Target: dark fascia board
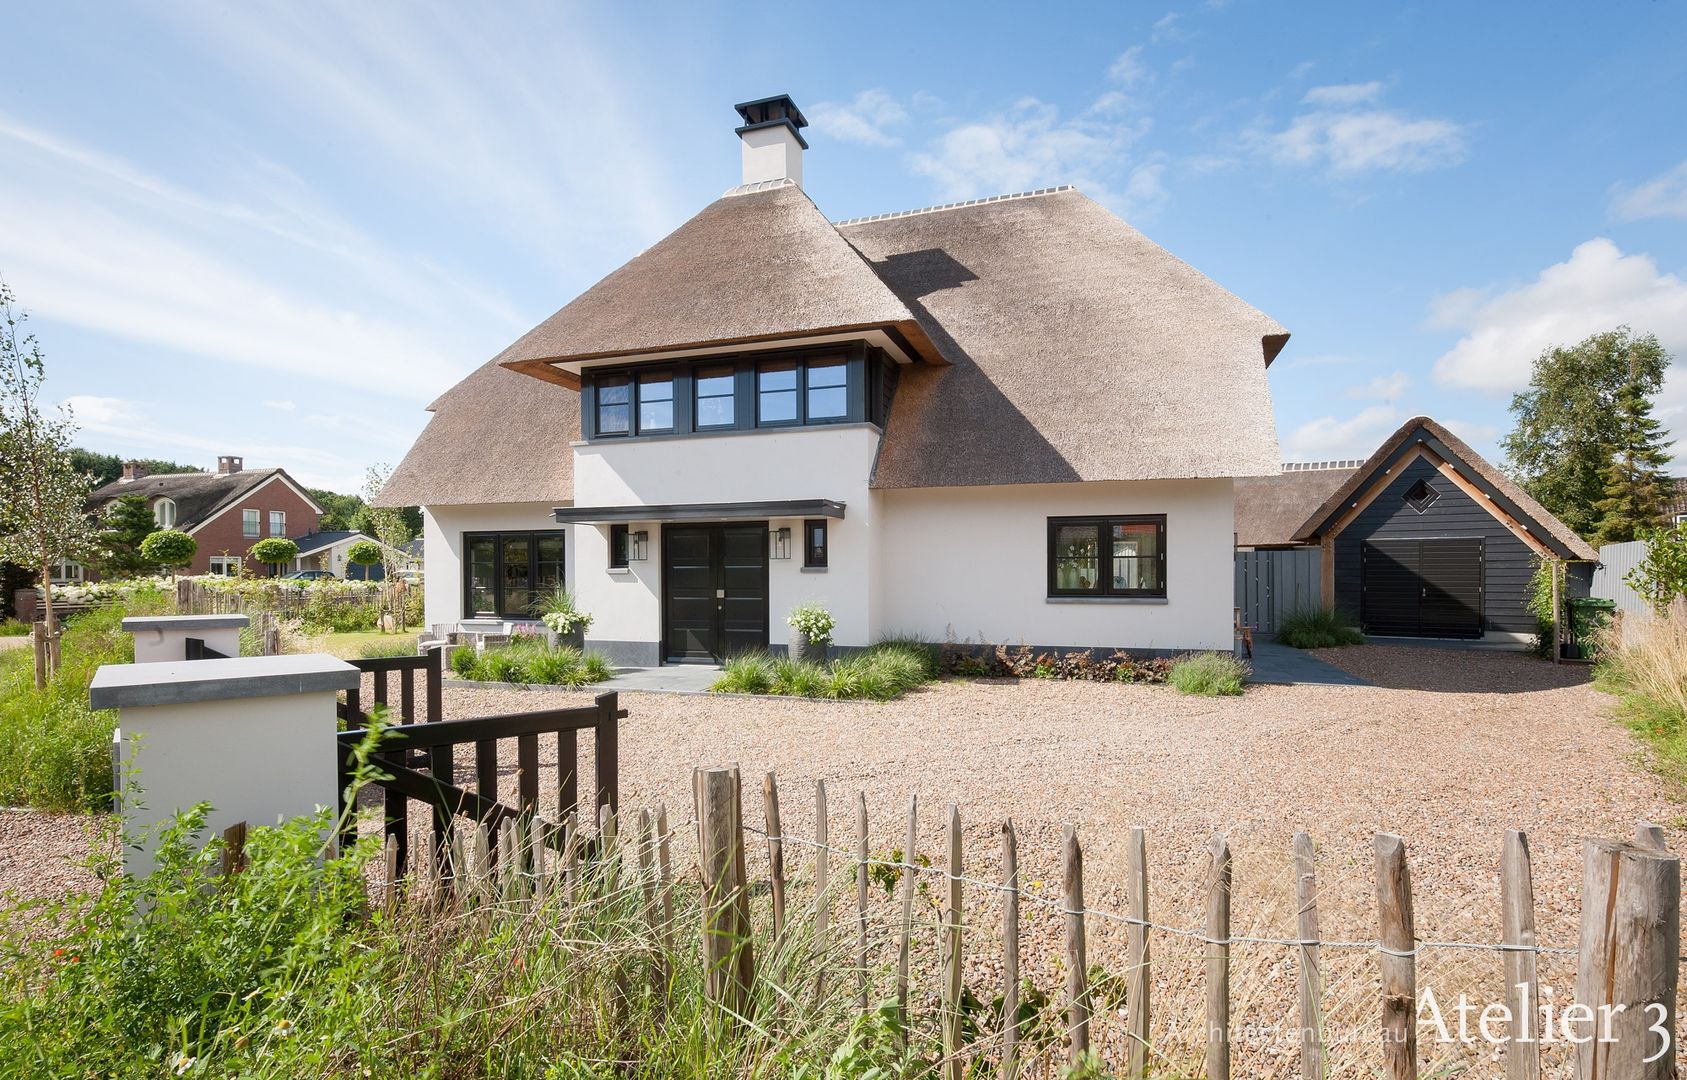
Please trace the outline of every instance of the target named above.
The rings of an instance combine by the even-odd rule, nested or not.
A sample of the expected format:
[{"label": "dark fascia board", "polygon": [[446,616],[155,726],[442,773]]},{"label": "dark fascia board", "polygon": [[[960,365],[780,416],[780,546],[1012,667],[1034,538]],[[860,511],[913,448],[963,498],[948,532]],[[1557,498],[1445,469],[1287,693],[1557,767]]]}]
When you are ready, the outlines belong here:
[{"label": "dark fascia board", "polygon": [[[1541,528],[1539,522],[1490,485],[1457,454],[1432,434],[1420,427],[1411,438],[1404,440],[1384,461],[1380,462],[1355,492],[1356,496],[1370,489],[1384,470],[1390,471],[1420,442],[1486,496],[1488,501],[1516,520],[1529,526],[1531,535],[1567,561],[1580,561],[1578,556],[1547,531]],[[1344,505],[1336,508],[1309,535],[1321,537],[1331,522],[1346,510]]]},{"label": "dark fascia board", "polygon": [[741,136],[750,131],[778,126],[786,126],[802,148],[806,150],[809,146],[793,121],[787,117],[750,124],[746,124],[735,128],[735,133]]},{"label": "dark fascia board", "polygon": [[626,522],[677,522],[755,520],[783,518],[845,518],[845,503],[819,499],[730,503],[643,505],[606,507],[560,507],[553,510],[553,517],[560,523],[600,524]]},{"label": "dark fascia board", "polygon": [[758,99],[738,103],[733,107],[747,120],[746,112],[756,106],[782,102],[786,104],[788,111],[799,126],[807,126],[808,122],[789,94],[777,94]]}]

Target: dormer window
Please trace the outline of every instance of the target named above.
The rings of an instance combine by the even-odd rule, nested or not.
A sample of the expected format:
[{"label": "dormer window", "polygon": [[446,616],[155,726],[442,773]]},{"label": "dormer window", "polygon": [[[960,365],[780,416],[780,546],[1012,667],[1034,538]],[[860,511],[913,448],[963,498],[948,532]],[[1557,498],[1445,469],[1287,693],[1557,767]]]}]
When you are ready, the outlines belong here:
[{"label": "dormer window", "polygon": [[154,502],[153,509],[154,522],[160,530],[174,529],[177,517],[177,509],[175,501],[167,497],[161,497]]}]

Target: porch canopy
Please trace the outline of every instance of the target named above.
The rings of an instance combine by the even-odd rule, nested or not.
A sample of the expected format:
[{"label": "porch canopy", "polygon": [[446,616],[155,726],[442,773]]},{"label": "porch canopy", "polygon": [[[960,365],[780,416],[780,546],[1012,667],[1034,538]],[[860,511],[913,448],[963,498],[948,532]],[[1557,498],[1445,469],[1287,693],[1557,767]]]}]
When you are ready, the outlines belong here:
[{"label": "porch canopy", "polygon": [[754,502],[578,507],[558,507],[553,512],[555,520],[560,523],[605,524],[624,522],[705,522],[791,518],[845,518],[845,503],[830,500],[809,500],[759,501]]}]

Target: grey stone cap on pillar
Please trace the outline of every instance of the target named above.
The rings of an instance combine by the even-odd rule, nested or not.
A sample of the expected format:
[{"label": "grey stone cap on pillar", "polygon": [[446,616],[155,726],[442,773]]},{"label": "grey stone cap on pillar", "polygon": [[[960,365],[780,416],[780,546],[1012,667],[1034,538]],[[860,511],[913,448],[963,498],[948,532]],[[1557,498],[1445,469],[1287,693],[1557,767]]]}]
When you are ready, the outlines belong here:
[{"label": "grey stone cap on pillar", "polygon": [[242,628],[249,626],[249,617],[243,614],[128,617],[122,620],[121,628],[131,633],[152,630],[204,630]]},{"label": "grey stone cap on pillar", "polygon": [[358,687],[361,672],[344,661],[326,654],[304,654],[101,666],[90,685],[89,700],[94,709],[126,708],[334,691]]}]

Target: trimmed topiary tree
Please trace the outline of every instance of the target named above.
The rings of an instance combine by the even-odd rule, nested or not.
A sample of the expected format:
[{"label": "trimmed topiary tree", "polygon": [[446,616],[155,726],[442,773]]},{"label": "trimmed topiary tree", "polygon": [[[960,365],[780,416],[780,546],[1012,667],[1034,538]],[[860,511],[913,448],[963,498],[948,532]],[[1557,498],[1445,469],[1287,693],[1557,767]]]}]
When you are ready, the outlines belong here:
[{"label": "trimmed topiary tree", "polygon": [[366,568],[363,576],[366,580],[371,577],[368,568],[383,563],[384,552],[380,544],[370,540],[362,540],[351,545],[346,556],[348,563]]},{"label": "trimmed topiary tree", "polygon": [[272,576],[279,576],[284,566],[297,558],[299,553],[298,545],[293,540],[277,537],[272,537],[257,541],[250,550],[251,556],[259,562],[270,566]]},{"label": "trimmed topiary tree", "polygon": [[197,541],[186,533],[171,529],[152,532],[141,541],[140,552],[143,558],[169,570],[173,576],[178,568],[186,566],[192,562],[197,552]]}]

